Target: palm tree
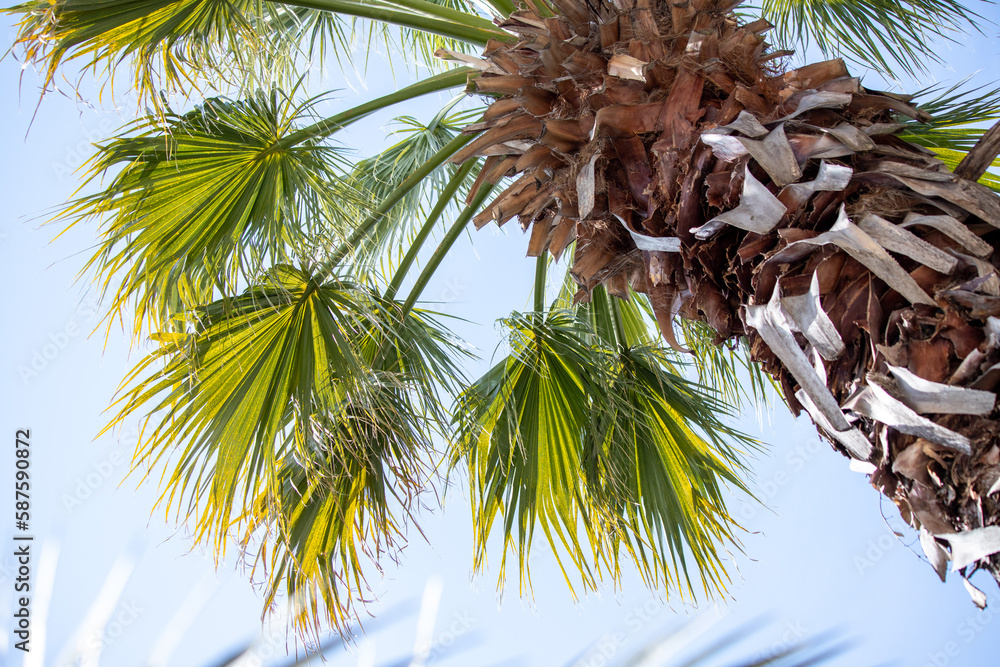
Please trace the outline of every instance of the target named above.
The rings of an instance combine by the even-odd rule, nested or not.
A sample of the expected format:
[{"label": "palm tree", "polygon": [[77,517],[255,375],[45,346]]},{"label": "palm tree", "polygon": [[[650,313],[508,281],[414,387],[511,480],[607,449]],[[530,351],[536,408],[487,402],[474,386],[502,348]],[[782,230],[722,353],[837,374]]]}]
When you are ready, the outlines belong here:
[{"label": "palm tree", "polygon": [[[724,501],[725,487],[740,489],[753,443],[725,421],[744,401],[760,401],[767,372],[793,411],[807,410],[822,433],[896,503],[943,579],[948,560],[965,577],[978,568],[1000,575],[995,404],[1000,306],[993,231],[1000,223],[999,180],[985,171],[999,151],[997,133],[975,128],[1000,116],[1000,91],[921,91],[926,101],[865,89],[840,58],[789,70],[786,50],[764,41],[774,22],[779,47],[808,41],[884,72],[916,71],[934,54],[927,40],[974,27],[979,16],[954,0],[766,0],[759,12],[741,13],[739,0],[491,0],[474,4],[459,0],[32,0],[10,10],[22,17],[15,53],[42,68],[49,87],[75,60],[109,86],[126,62],[131,84],[152,109],[99,147],[89,176],[111,175],[105,188],[66,204],[63,221],[99,220],[99,247],[88,266],[106,290],[112,319],[132,310],[134,335],[159,345],[125,380],[113,426],[132,415],[149,415],[136,462],[169,466],[162,500],[222,551],[233,534],[269,575],[268,603],[283,590],[295,604],[298,628],[345,627],[366,600],[365,573],[398,550],[441,461],[467,472],[471,487],[476,569],[483,568],[495,521],[502,524],[501,582],[514,553],[523,590],[531,585],[526,559],[537,527],[553,547],[570,585],[591,590],[631,560],[650,586],[709,596],[726,588],[723,549],[739,543]],[[537,258],[533,310],[507,318],[511,353],[471,384],[461,376],[462,348],[436,314],[416,306],[424,288],[465,227],[516,218],[529,235],[528,254]],[[315,116],[316,98],[299,101],[304,63],[347,57],[354,32],[385,40],[411,57],[459,64],[402,89],[325,119]],[[405,117],[402,140],[376,157],[351,163],[331,138],[358,118],[432,92],[463,87],[486,103],[472,116],[451,104],[426,125]],[[176,111],[160,88],[190,99],[226,86],[240,93]],[[545,293],[547,270],[563,255],[571,257],[563,289],[554,300]],[[418,274],[412,275],[428,239],[444,223],[447,229]],[[698,382],[684,379],[686,360],[694,360]]]}]

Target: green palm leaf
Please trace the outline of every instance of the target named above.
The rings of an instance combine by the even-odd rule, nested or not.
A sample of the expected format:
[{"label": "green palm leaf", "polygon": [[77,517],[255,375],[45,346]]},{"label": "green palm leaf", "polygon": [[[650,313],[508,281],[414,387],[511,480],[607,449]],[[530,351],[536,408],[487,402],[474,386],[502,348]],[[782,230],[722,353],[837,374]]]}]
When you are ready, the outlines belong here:
[{"label": "green palm leaf", "polygon": [[565,561],[568,557],[586,590],[606,575],[618,581],[621,555],[628,555],[650,584],[666,583],[684,592],[696,590],[686,565],[689,558],[700,571],[700,588],[717,592],[723,579],[718,544],[733,540],[732,526],[722,501],[720,481],[742,488],[734,472],[742,469],[740,450],[724,443],[729,437],[749,445],[721,420],[727,408],[671,372],[663,354],[649,348],[611,348],[569,311],[550,311],[546,317],[537,313],[513,316],[505,322],[511,329],[511,354],[464,392],[459,401],[459,437],[451,462],[467,466],[472,488],[476,570],[485,567],[485,548],[495,522],[501,520],[504,548],[499,577],[503,582],[508,550],[517,553],[523,587],[530,584],[527,561],[535,528],[540,528],[557,554],[568,582],[573,585]]},{"label": "green palm leaf", "polygon": [[137,330],[144,321],[164,326],[182,305],[193,305],[180,295],[185,277],[199,285],[202,296],[211,284],[228,294],[269,264],[285,261],[292,250],[307,252],[317,237],[340,236],[332,221],[349,219],[343,211],[352,198],[339,177],[343,160],[340,150],[311,139],[275,151],[275,143],[296,130],[298,121],[308,115],[310,103],[295,106],[289,97],[276,91],[237,102],[213,98],[187,115],[168,114],[166,128],[153,115],[141,119],[100,149],[90,166],[90,179],[118,171],[105,190],[68,203],[63,215],[73,223],[88,219],[101,219],[101,242],[88,267],[94,269],[107,287],[115,277],[122,281],[112,300],[112,313],[134,301]]},{"label": "green palm leaf", "polygon": [[[83,67],[110,74],[117,62],[130,61],[132,76],[132,88],[155,103],[159,89],[187,91],[192,84],[210,83],[218,76],[236,82],[246,80],[252,89],[259,72],[275,70],[257,67],[257,58],[264,57],[273,62],[284,61],[283,68],[290,71],[288,59],[276,58],[278,42],[288,40],[286,29],[302,26],[301,22],[282,15],[283,9],[257,0],[60,0],[56,2],[35,0],[10,8],[9,12],[23,15],[19,28],[17,43],[27,60],[41,66],[49,84],[53,81],[58,68],[66,61],[82,58]],[[258,31],[258,25],[284,29],[281,33]]]},{"label": "green palm leaf", "polygon": [[108,429],[130,416],[150,409],[136,461],[152,470],[165,465],[164,505],[194,519],[195,538],[210,541],[222,552],[230,529],[244,530],[244,549],[255,550],[269,577],[269,598],[283,585],[298,606],[297,626],[304,631],[324,619],[337,627],[354,614],[353,605],[366,598],[362,561],[376,562],[378,553],[401,546],[404,538],[393,511],[409,517],[410,505],[429,480],[434,466],[433,438],[450,428],[441,396],[463,377],[454,360],[467,355],[429,313],[402,308],[353,283],[332,277],[319,284],[311,272],[285,265],[266,273],[266,281],[227,301],[200,308],[196,332],[156,336],[161,346],[131,372],[118,414]]},{"label": "green palm leaf", "polygon": [[[746,491],[737,474],[746,472],[741,462],[744,452],[727,444],[728,439],[751,444],[720,419],[729,411],[709,393],[671,372],[663,351],[652,347],[626,347],[612,357],[611,382],[604,395],[611,399],[595,403],[596,418],[586,439],[590,446],[584,465],[590,490],[606,524],[616,577],[622,551],[635,561],[650,588],[663,586],[684,591],[704,588],[709,594],[723,591],[728,583],[718,552],[722,545],[734,542],[732,520],[725,510],[722,483]],[[694,585],[688,567],[688,557],[697,566],[700,586]]]},{"label": "green palm leaf", "polygon": [[[988,129],[984,125],[991,125],[1000,119],[1000,88],[987,89],[984,85],[970,90],[967,86],[967,79],[945,89],[935,86],[916,92],[913,97],[918,99],[934,96],[920,101],[920,108],[932,116],[927,123],[904,119],[905,129],[901,136],[907,141],[930,148],[953,171],[965,156]],[[987,172],[980,178],[980,182],[1000,193],[1000,176]],[[992,167],[1000,169],[1000,158],[993,160]]]},{"label": "green palm leaf", "polygon": [[[327,50],[332,48],[336,57],[349,59],[357,30],[369,33],[365,39],[380,35],[390,47],[433,64],[436,48],[465,49],[467,44],[484,44],[490,38],[505,39],[505,34],[463,0],[290,0],[286,2],[250,0],[30,0],[5,11],[21,16],[15,47],[20,56],[43,70],[47,85],[53,83],[58,70],[66,62],[81,59],[83,69],[101,73],[111,80],[120,62],[130,63],[131,86],[142,98],[159,106],[161,89],[188,94],[206,85],[214,88],[226,86],[242,93],[259,87],[290,86],[296,78],[297,59],[318,58],[321,66]],[[372,23],[358,24],[357,19],[369,19]],[[392,26],[402,26],[398,34]]]},{"label": "green palm leaf", "polygon": [[498,514],[503,522],[504,550],[500,570],[500,581],[504,578],[508,547],[515,546],[523,588],[528,579],[527,558],[536,524],[540,526],[553,547],[565,547],[588,587],[596,583],[578,534],[594,527],[580,488],[582,457],[580,435],[589,420],[589,393],[583,383],[590,377],[592,355],[577,335],[575,322],[564,313],[543,320],[541,315],[513,316],[507,323],[512,332],[512,355],[491,369],[462,395],[458,414],[460,421],[459,445],[455,452],[454,464],[465,458],[472,487],[476,570],[484,568],[486,544]]},{"label": "green palm leaf", "polygon": [[924,71],[928,62],[941,62],[939,54],[931,45],[935,39],[950,39],[958,31],[979,28],[985,20],[959,0],[760,0],[764,16],[777,26],[778,42],[786,46],[815,44],[824,54],[841,54],[854,61],[894,76],[896,67],[910,75]]},{"label": "green palm leaf", "polygon": [[[198,521],[198,535],[215,534],[221,542],[239,490],[246,502],[274,472],[274,462],[305,436],[309,417],[335,404],[344,391],[337,379],[358,378],[365,366],[349,342],[351,334],[370,330],[370,297],[351,284],[334,281],[318,285],[303,271],[283,265],[269,272],[267,282],[228,302],[215,302],[199,311],[199,329],[193,333],[162,334],[154,337],[161,345],[129,374],[116,423],[150,404],[157,415],[136,456],[153,466],[170,455],[172,446],[182,446],[175,470],[168,481],[167,505],[186,495],[191,512],[204,502]],[[163,371],[153,372],[157,364],[163,363]]]},{"label": "green palm leaf", "polygon": [[[452,106],[464,98],[458,96],[425,125],[412,116],[397,117],[394,122],[399,127],[393,132],[402,139],[377,155],[358,161],[346,181],[347,185],[365,197],[358,217],[370,216],[408,177],[429,161],[460,134],[461,130],[473,118],[481,114],[481,109],[451,113]],[[387,251],[394,257],[404,251],[416,231],[413,227],[427,214],[428,197],[445,190],[452,178],[458,171],[458,167],[449,165],[440,167],[432,171],[398,201],[391,210],[377,218],[377,222],[355,249],[354,261],[362,266],[366,266]],[[470,172],[466,171],[459,187],[468,180]],[[473,180],[478,172],[471,172]]]},{"label": "green palm leaf", "polygon": [[267,604],[273,603],[283,588],[292,604],[294,625],[301,630],[318,631],[329,625],[345,633],[370,593],[365,578],[366,567],[379,568],[379,557],[397,552],[405,543],[405,523],[431,472],[426,455],[432,448],[426,423],[390,375],[387,382],[372,381],[361,392],[351,392],[336,411],[313,418],[308,456],[283,457],[274,483],[259,496],[249,520],[244,546],[251,548],[258,541],[257,556],[268,577]]}]

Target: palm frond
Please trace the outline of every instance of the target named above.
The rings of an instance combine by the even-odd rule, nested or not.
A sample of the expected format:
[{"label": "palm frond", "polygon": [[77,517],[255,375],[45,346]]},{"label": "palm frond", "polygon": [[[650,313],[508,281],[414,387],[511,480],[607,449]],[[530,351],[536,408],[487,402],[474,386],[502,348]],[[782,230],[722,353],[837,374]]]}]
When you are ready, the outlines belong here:
[{"label": "palm frond", "polygon": [[[364,376],[365,363],[349,341],[350,335],[370,329],[372,298],[352,284],[335,281],[316,285],[307,273],[285,265],[268,272],[266,282],[227,302],[216,301],[198,311],[198,329],[192,333],[166,333],[153,336],[160,345],[127,376],[114,423],[153,406],[137,454],[137,462],[154,466],[170,457],[174,447],[181,447],[181,454],[167,482],[167,508],[187,498],[189,511],[197,516],[197,532],[200,537],[215,535],[220,546],[234,506],[241,509],[274,471],[274,463],[295,444],[291,436],[305,437],[308,418],[334,405],[344,390],[336,382]],[[237,492],[242,490],[243,502],[236,502]]]},{"label": "palm frond", "polygon": [[353,605],[366,599],[362,559],[376,562],[378,553],[399,547],[405,539],[393,510],[405,517],[433,472],[433,439],[450,427],[442,396],[463,378],[455,360],[467,355],[430,313],[404,309],[357,285],[334,277],[318,283],[313,272],[284,265],[266,273],[266,281],[225,302],[218,301],[199,310],[197,331],[156,336],[160,346],[130,373],[112,427],[128,417],[149,410],[135,462],[151,471],[162,467],[165,487],[160,500],[167,511],[193,518],[195,536],[223,552],[230,529],[244,531],[243,548],[254,550],[269,576],[269,599],[284,585],[297,608],[299,630],[317,629],[324,619],[339,628],[354,615]]},{"label": "palm frond", "polygon": [[[752,442],[723,421],[730,411],[710,393],[672,372],[662,350],[650,347],[621,348],[613,359],[611,382],[604,395],[611,398],[597,407],[584,464],[589,489],[603,522],[616,578],[621,555],[628,555],[651,588],[664,587],[694,594],[702,588],[710,595],[724,591],[729,581],[719,551],[727,544],[736,544],[733,521],[726,510],[722,484],[747,492],[738,475],[746,472],[741,461]],[[688,570],[689,558],[697,569],[696,574]]]},{"label": "palm frond", "polygon": [[738,410],[753,407],[763,407],[768,405],[769,401],[767,388],[771,388],[780,394],[780,389],[755,361],[751,360],[749,347],[744,338],[734,345],[715,343],[716,333],[706,323],[685,319],[678,319],[686,347],[692,351],[691,360],[697,372],[697,382],[702,385],[713,387],[725,403]]},{"label": "palm frond", "polygon": [[476,570],[485,568],[486,544],[496,521],[501,521],[504,548],[498,579],[504,580],[509,550],[518,558],[522,589],[531,584],[527,561],[535,528],[540,528],[551,545],[571,586],[570,563],[586,591],[606,575],[618,582],[622,554],[632,559],[650,585],[666,584],[680,590],[694,592],[687,559],[699,569],[700,587],[714,593],[724,586],[718,543],[733,540],[732,526],[721,497],[720,482],[742,487],[733,471],[742,469],[738,448],[724,443],[731,438],[745,446],[751,442],[720,421],[726,407],[669,371],[663,355],[649,348],[607,346],[569,310],[513,316],[505,322],[511,330],[511,353],[461,395],[458,409],[459,433],[451,464],[467,466],[472,492]]},{"label": "palm frond", "polygon": [[345,633],[371,596],[365,570],[370,567],[380,571],[380,558],[395,555],[405,544],[405,530],[416,501],[431,475],[426,454],[433,449],[426,422],[408,399],[408,394],[390,376],[387,382],[369,381],[362,391],[349,391],[336,410],[312,417],[306,445],[310,451],[307,456],[286,456],[280,461],[275,481],[256,500],[249,519],[243,547],[257,550],[257,561],[267,575],[266,603],[272,604],[283,590],[291,606],[293,623],[298,630],[318,632],[326,625]]},{"label": "palm frond", "polygon": [[490,37],[504,39],[506,35],[464,0],[295,0],[280,2],[255,0],[30,0],[5,11],[20,16],[14,51],[25,61],[42,69],[46,86],[53,84],[60,67],[79,59],[81,75],[88,70],[111,82],[120,63],[128,62],[132,88],[142,99],[159,107],[161,90],[188,95],[205,87],[240,95],[259,87],[288,86],[299,76],[295,73],[303,60],[317,60],[320,66],[331,48],[334,57],[349,61],[358,30],[367,31],[366,41],[376,35],[409,58],[434,63],[434,51],[439,48],[463,49],[467,43],[484,44]]},{"label": "palm frond", "polygon": [[[662,348],[663,358],[671,370],[681,375],[693,366],[698,384],[712,388],[719,399],[735,411],[751,407],[759,407],[768,405],[767,386],[778,389],[759,365],[751,361],[748,347],[743,344],[730,346],[716,344],[716,334],[707,324],[684,318],[675,318],[674,322],[681,330],[685,347],[689,350],[688,354]],[[628,345],[662,347],[654,313],[646,294],[630,293],[630,300],[619,304]],[[603,288],[594,290],[593,303],[599,305]],[[592,310],[593,304],[585,307]]]},{"label": "palm frond", "polygon": [[[453,105],[463,98],[457,97],[425,125],[412,116],[400,116],[393,121],[397,127],[392,134],[401,137],[399,141],[377,155],[358,161],[347,179],[347,184],[366,198],[357,217],[366,217],[413,173],[432,158],[457,136],[473,117],[481,114],[481,109],[449,113]],[[415,233],[414,225],[427,216],[428,197],[446,189],[449,182],[459,169],[455,166],[448,166],[433,171],[408,193],[385,215],[379,216],[377,223],[356,249],[355,260],[359,265],[368,265],[388,250],[391,260],[397,259]]]},{"label": "palm frond", "polygon": [[135,331],[146,321],[162,328],[184,306],[201,305],[183,297],[186,282],[196,285],[201,299],[215,287],[227,296],[266,266],[286,260],[290,251],[308,252],[317,237],[341,235],[335,221],[349,219],[351,192],[340,177],[345,160],[340,149],[309,139],[276,151],[275,143],[296,130],[302,119],[309,117],[311,102],[296,105],[290,96],[274,90],[236,102],[216,98],[183,115],[168,113],[164,125],[156,115],[141,118],[99,150],[90,163],[90,181],[110,172],[115,174],[105,190],[70,201],[60,216],[71,224],[90,219],[101,221],[99,248],[86,267],[95,270],[107,290],[114,280],[122,279],[112,299],[112,314],[130,304],[135,306]]},{"label": "palm frond", "polygon": [[973,88],[969,87],[970,78],[966,78],[948,87],[935,85],[917,91],[911,96],[921,109],[930,115],[931,119],[925,123],[913,121],[908,122],[915,128],[946,128],[990,122],[1000,117],[1000,87],[990,87],[982,85]]},{"label": "palm frond", "polygon": [[[929,148],[951,169],[955,169],[967,153],[972,149],[988,128],[982,125],[991,125],[1000,119],[1000,88],[981,86],[969,89],[967,79],[946,88],[936,86],[928,87],[912,95],[919,103],[920,109],[931,115],[930,121],[922,122],[908,119],[904,120],[905,128],[900,136],[906,141]],[[980,182],[1000,193],[1000,176],[987,172],[980,178]],[[1000,158],[992,162],[993,168],[1000,168]]]},{"label": "palm frond", "polygon": [[59,68],[66,62],[81,59],[81,71],[89,70],[113,80],[112,72],[119,62],[130,63],[131,88],[146,100],[158,104],[160,89],[185,93],[206,84],[210,87],[227,81],[245,90],[278,82],[269,78],[275,73],[289,75],[292,71],[291,53],[281,46],[297,41],[298,34],[310,21],[315,28],[317,17],[291,16],[281,6],[254,0],[37,0],[31,0],[6,11],[22,16],[15,46],[27,61],[41,68],[48,84],[53,83]]},{"label": "palm frond", "polygon": [[787,47],[814,45],[827,55],[841,55],[853,61],[891,75],[899,71],[911,75],[925,71],[928,63],[941,62],[941,57],[932,44],[935,39],[954,39],[959,32],[981,29],[986,20],[959,0],[776,0],[761,0],[760,6],[765,17],[776,26],[778,42]]},{"label": "palm frond", "polygon": [[[511,328],[512,353],[463,393],[459,400],[459,438],[452,464],[467,463],[472,493],[476,571],[485,568],[486,545],[498,515],[502,522],[503,546],[499,576],[501,586],[505,578],[507,553],[512,547],[517,556],[522,590],[531,583],[527,560],[536,526],[541,528],[556,554],[566,553],[582,577],[585,589],[596,585],[597,573],[591,563],[599,549],[585,550],[579,535],[585,532],[588,543],[595,544],[597,522],[591,519],[581,486],[582,434],[590,418],[589,398],[597,388],[584,387],[599,362],[577,334],[578,327],[566,313],[551,314],[545,320],[540,313],[513,317],[505,323]],[[571,584],[562,558],[559,563]]]}]

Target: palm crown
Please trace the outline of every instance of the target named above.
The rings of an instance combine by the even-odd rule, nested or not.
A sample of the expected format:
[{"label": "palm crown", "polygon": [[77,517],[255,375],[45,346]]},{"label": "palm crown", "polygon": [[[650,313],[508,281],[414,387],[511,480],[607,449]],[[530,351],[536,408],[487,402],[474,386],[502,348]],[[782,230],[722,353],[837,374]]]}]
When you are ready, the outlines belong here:
[{"label": "palm crown", "polygon": [[[403,543],[406,525],[442,467],[466,472],[471,489],[477,570],[497,521],[502,539],[501,581],[508,553],[516,555],[522,588],[529,586],[527,559],[536,527],[557,553],[569,585],[591,589],[632,561],[649,585],[696,596],[725,589],[724,549],[739,546],[723,488],[743,489],[747,454],[757,446],[725,420],[745,400],[761,400],[767,370],[794,409],[806,408],[839,449],[870,466],[874,482],[917,528],[932,562],[998,570],[982,542],[1000,514],[986,491],[994,475],[974,462],[992,447],[992,385],[985,380],[996,357],[993,230],[1000,222],[988,137],[975,125],[1000,116],[998,92],[924,91],[925,103],[863,89],[840,59],[786,72],[783,47],[810,42],[886,72],[920,70],[928,38],[974,27],[978,15],[953,0],[839,2],[771,0],[755,11],[717,0],[582,2],[577,0],[469,3],[422,0],[48,0],[22,4],[18,52],[41,67],[50,83],[75,60],[109,84],[122,63],[151,110],[98,147],[89,176],[107,184],[66,204],[63,220],[99,222],[99,245],[88,267],[104,287],[112,318],[132,310],[135,337],[150,336],[159,347],[125,379],[114,422],[149,413],[137,461],[170,466],[162,502],[195,521],[198,536],[223,549],[234,534],[268,574],[268,602],[284,590],[295,604],[298,627],[345,626],[365,600],[367,572]],[[533,310],[506,318],[510,352],[482,377],[470,383],[460,369],[466,353],[439,315],[417,306],[423,289],[464,229],[517,218],[529,235],[528,254],[537,258]],[[328,118],[317,118],[300,76],[307,63],[346,57],[355,31],[434,64],[441,73]],[[472,111],[450,104],[427,124],[405,117],[400,141],[377,156],[354,162],[333,142],[338,131],[371,113],[430,93],[465,88],[487,104]],[[177,112],[159,88],[193,98],[210,85],[239,91]],[[545,294],[546,274],[562,255],[573,257],[559,295]],[[777,24],[777,50],[763,41],[769,22]],[[430,256],[426,243],[439,227],[445,230]],[[897,317],[898,329],[886,334],[884,315]]]}]

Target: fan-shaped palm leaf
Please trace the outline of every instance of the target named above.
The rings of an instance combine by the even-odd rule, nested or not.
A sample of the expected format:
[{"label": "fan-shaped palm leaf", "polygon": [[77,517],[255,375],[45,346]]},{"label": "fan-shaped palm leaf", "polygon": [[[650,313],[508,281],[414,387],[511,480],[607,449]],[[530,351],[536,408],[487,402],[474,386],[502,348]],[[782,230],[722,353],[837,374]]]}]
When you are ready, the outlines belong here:
[{"label": "fan-shaped palm leaf", "polygon": [[89,265],[103,278],[106,286],[117,275],[123,279],[111,305],[115,311],[134,299],[138,326],[146,319],[156,321],[175,302],[181,276],[217,285],[225,295],[234,293],[240,280],[252,277],[269,263],[285,261],[290,250],[307,250],[317,236],[337,235],[330,229],[331,221],[348,219],[341,211],[351,196],[340,180],[341,151],[310,139],[275,151],[274,143],[294,131],[310,105],[294,105],[289,97],[277,91],[236,102],[215,98],[185,115],[168,114],[166,128],[154,117],[145,117],[99,150],[91,165],[91,178],[119,169],[106,190],[69,202],[64,215],[72,221],[93,218],[102,220],[101,245]]},{"label": "fan-shaped palm leaf", "polygon": [[461,395],[459,444],[453,452],[453,464],[466,463],[472,485],[477,570],[485,566],[485,547],[495,522],[501,519],[505,550],[499,574],[504,579],[507,550],[513,548],[518,558],[523,585],[531,585],[526,563],[535,527],[541,528],[553,548],[570,559],[587,589],[605,574],[618,581],[620,551],[624,548],[650,583],[667,583],[683,590],[694,589],[685,571],[688,557],[699,567],[702,587],[717,591],[720,573],[719,542],[732,541],[732,529],[720,495],[720,480],[740,485],[733,471],[741,469],[740,453],[722,442],[735,433],[720,420],[726,407],[669,371],[662,355],[648,348],[610,348],[569,311],[551,311],[547,314],[514,315],[506,323],[511,329],[511,353]]},{"label": "fan-shaped palm leaf", "polygon": [[[410,115],[396,118],[394,122],[400,127],[394,132],[403,138],[380,154],[358,161],[346,182],[355,191],[363,194],[366,200],[362,205],[361,216],[368,215],[409,177],[457,137],[474,115],[481,114],[480,109],[450,113],[453,106],[463,98],[456,98],[425,125]],[[412,189],[385,215],[379,215],[377,223],[358,246],[353,260],[364,267],[388,250],[397,256],[413,237],[415,223],[426,210],[428,196],[444,191],[459,168],[452,166],[443,166],[432,171]],[[476,173],[467,171],[456,187],[461,188],[470,175],[474,179]]]},{"label": "fan-shaped palm leaf", "polygon": [[[144,435],[137,458],[152,465],[169,456],[172,445],[184,445],[169,483],[168,504],[189,495],[192,512],[202,500],[206,505],[198,521],[199,535],[216,534],[221,541],[239,489],[245,498],[256,496],[263,481],[274,472],[273,463],[305,436],[309,417],[335,404],[344,392],[337,380],[362,378],[365,365],[348,340],[378,324],[371,318],[371,297],[354,286],[337,280],[318,285],[303,271],[282,265],[270,272],[265,283],[226,303],[216,302],[200,310],[197,332],[157,335],[160,347],[134,369],[126,381],[130,385],[115,423],[151,404],[157,419]],[[155,373],[155,363],[164,362],[163,371]]]},{"label": "fan-shaped palm leaf", "polygon": [[[27,60],[42,67],[48,83],[52,82],[60,65],[67,60],[84,58],[84,67],[110,74],[119,61],[130,60],[133,90],[154,101],[161,87],[186,91],[191,84],[221,78],[253,84],[259,72],[275,70],[256,67],[256,61],[261,55],[279,64],[282,60],[272,47],[288,39],[285,30],[302,24],[281,18],[282,8],[254,0],[224,1],[180,0],[62,0],[58,2],[30,1],[7,10],[23,15],[17,42]],[[282,33],[258,31],[254,25],[258,23],[283,29]]]},{"label": "fan-shaped palm leaf", "polygon": [[[899,136],[910,142],[930,148],[953,171],[986,131],[981,125],[995,123],[1000,117],[1000,88],[987,89],[983,86],[969,89],[967,79],[947,88],[932,87],[919,91],[912,96],[920,102],[920,109],[930,115],[930,119],[924,122],[907,119],[905,131]],[[978,181],[1000,193],[1000,177],[987,171]],[[1000,169],[1000,159],[994,159],[992,166]]]},{"label": "fan-shaped palm leaf", "polygon": [[309,253],[341,238],[346,230],[338,228],[337,221],[353,220],[362,202],[342,180],[344,160],[340,149],[321,143],[321,139],[381,108],[421,95],[464,83],[467,70],[458,68],[304,127],[302,121],[310,117],[310,102],[295,106],[290,97],[275,91],[236,102],[214,98],[187,115],[168,114],[164,122],[156,115],[140,119],[103,147],[91,163],[90,179],[118,170],[107,189],[69,202],[62,215],[71,221],[102,219],[102,243],[89,265],[108,284],[119,277],[122,281],[112,300],[112,313],[129,303],[135,306],[136,331],[144,321],[167,327],[175,314],[210,301],[216,287],[226,296],[270,262],[284,261],[290,251]]},{"label": "fan-shaped palm leaf", "polygon": [[[103,72],[109,81],[120,62],[130,63],[132,88],[144,98],[158,105],[160,88],[190,93],[191,86],[227,84],[239,91],[253,90],[257,85],[289,85],[295,78],[296,58],[318,55],[322,59],[326,49],[334,46],[337,57],[349,57],[356,19],[374,20],[373,29],[409,52],[428,59],[441,45],[456,49],[460,43],[484,44],[490,37],[503,39],[506,35],[487,19],[474,12],[461,0],[395,0],[302,0],[282,2],[259,0],[31,0],[6,10],[21,17],[16,45],[20,55],[44,70],[47,84],[52,82],[62,63],[83,58],[83,68]],[[397,44],[386,28],[387,24],[406,28]]]},{"label": "fan-shaped palm leaf", "polygon": [[[229,528],[245,524],[244,548],[256,548],[270,578],[270,597],[283,582],[291,593],[304,595],[298,617],[301,629],[323,618],[338,626],[364,596],[361,558],[402,544],[401,526],[392,517],[392,502],[404,515],[429,478],[433,435],[447,428],[448,418],[438,394],[462,379],[453,359],[464,354],[429,313],[404,309],[352,283],[332,278],[319,284],[308,271],[282,265],[268,273],[266,282],[227,302],[216,302],[200,310],[195,333],[159,335],[160,348],[133,370],[115,422],[153,406],[137,458],[152,468],[167,462],[174,447],[181,446],[161,500],[194,518],[197,538],[212,540],[221,551]],[[153,370],[162,361],[162,373]]]},{"label": "fan-shaped palm leaf", "polygon": [[274,482],[259,497],[253,509],[244,545],[251,548],[255,541],[264,539],[257,556],[268,577],[267,604],[271,604],[283,587],[294,611],[293,621],[298,628],[318,631],[325,624],[341,630],[358,615],[355,605],[363,605],[369,592],[364,570],[366,565],[378,566],[380,556],[398,551],[405,542],[405,522],[430,473],[426,454],[432,447],[426,422],[407,398],[407,393],[389,375],[387,384],[372,380],[362,392],[349,392],[339,408],[312,419],[309,456],[283,457]]},{"label": "fan-shaped palm leaf", "polygon": [[721,420],[728,409],[704,390],[671,372],[663,351],[652,347],[625,347],[612,357],[610,383],[604,395],[609,398],[596,406],[594,422],[585,439],[589,446],[584,463],[588,489],[605,522],[616,573],[620,547],[635,562],[650,586],[695,590],[687,563],[688,556],[697,565],[701,586],[711,593],[724,590],[728,582],[717,550],[733,539],[732,520],[726,512],[721,483],[746,491],[740,479],[742,452],[726,443],[736,433]]},{"label": "fan-shaped palm leaf", "polygon": [[815,44],[824,54],[838,54],[891,75],[896,67],[910,75],[924,70],[928,62],[940,62],[940,56],[931,45],[935,38],[949,38],[960,30],[977,29],[985,20],[964,3],[956,0],[787,0],[761,0],[760,5],[764,14],[777,28],[779,42],[787,46]]}]

